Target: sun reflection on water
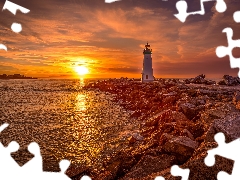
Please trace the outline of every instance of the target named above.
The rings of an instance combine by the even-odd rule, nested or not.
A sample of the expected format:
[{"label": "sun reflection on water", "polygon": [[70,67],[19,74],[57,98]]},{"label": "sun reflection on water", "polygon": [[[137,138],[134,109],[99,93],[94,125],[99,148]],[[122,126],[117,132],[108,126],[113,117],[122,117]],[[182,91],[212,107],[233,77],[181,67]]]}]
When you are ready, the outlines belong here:
[{"label": "sun reflection on water", "polygon": [[83,94],[79,94],[76,96],[76,100],[75,107],[76,112],[80,112],[81,113],[86,110],[86,96],[83,92]]}]

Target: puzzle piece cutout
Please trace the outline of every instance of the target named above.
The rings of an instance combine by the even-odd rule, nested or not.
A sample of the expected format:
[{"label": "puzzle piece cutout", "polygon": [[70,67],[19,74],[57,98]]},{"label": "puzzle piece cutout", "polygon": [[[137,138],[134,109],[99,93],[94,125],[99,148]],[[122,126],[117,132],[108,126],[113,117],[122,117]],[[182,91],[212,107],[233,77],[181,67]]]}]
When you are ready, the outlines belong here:
[{"label": "puzzle piece cutout", "polygon": [[[16,15],[17,10],[19,10],[23,13],[25,14],[30,12],[30,10],[21,6],[11,2],[7,0],[6,1],[4,5],[2,10],[6,10],[6,9],[10,11],[12,14]],[[22,31],[22,27],[21,24],[15,23],[13,23],[11,27],[12,30],[16,33],[18,33]]]},{"label": "puzzle piece cutout", "polygon": [[[171,168],[171,174],[174,176],[180,176],[183,178],[180,180],[188,180],[190,172],[190,170],[188,169],[182,169],[177,165],[173,165]],[[165,180],[165,178],[161,176],[157,176],[154,180]]]},{"label": "puzzle piece cutout", "polygon": [[[9,147],[4,147],[2,143],[0,141],[0,173],[1,179],[16,180],[14,179],[25,180],[33,180],[31,179],[40,180],[50,180],[54,179],[63,180],[71,180],[68,176],[64,174],[71,163],[67,160],[62,160],[60,163],[60,167],[61,171],[60,173],[54,172],[43,172],[42,159],[39,146],[36,142],[32,142],[28,147],[29,152],[33,154],[35,156],[31,160],[21,167],[19,166],[15,160],[11,157],[11,152],[15,152],[19,149],[19,145],[17,142],[13,141],[7,146]],[[6,123],[1,126],[0,127],[0,132],[1,132],[9,125]]]},{"label": "puzzle piece cutout", "polygon": [[217,133],[214,138],[217,143],[218,143],[218,147],[214,149],[208,150],[208,154],[204,160],[206,165],[209,166],[213,166],[215,163],[215,155],[218,155],[235,161],[232,172],[232,173],[230,176],[228,173],[224,172],[223,171],[219,172],[217,176],[218,180],[238,180],[240,176],[240,170],[239,172],[240,166],[240,158],[239,154],[240,146],[240,139],[237,139],[229,143],[225,143],[225,137],[223,133]]},{"label": "puzzle piece cutout", "polygon": [[[202,0],[200,1],[201,9],[200,11],[190,12],[188,14],[187,10],[188,6],[187,7],[187,2],[183,0],[181,0],[176,3],[176,9],[178,10],[178,14],[174,14],[174,16],[180,20],[180,21],[184,23],[185,22],[187,17],[190,15],[196,15],[194,14],[204,15],[205,13],[204,2],[213,1],[215,1],[215,0]],[[225,11],[226,11],[227,7],[225,1],[223,0],[216,0],[216,5],[216,10],[221,13]]]},{"label": "puzzle piece cutout", "polygon": [[[30,10],[21,6],[11,2],[7,0],[6,0],[4,5],[2,11],[5,10],[9,10],[12,14],[16,15],[17,10],[18,10],[25,14],[30,12]],[[12,31],[16,33],[20,33],[22,30],[22,25],[18,23],[16,23],[14,22],[11,26]],[[7,51],[7,47],[3,44],[0,44],[0,49],[2,49],[6,51]]]},{"label": "puzzle piece cutout", "polygon": [[181,176],[182,178],[182,180],[188,180],[190,172],[190,170],[188,169],[183,169],[176,165],[175,165],[171,167],[171,174],[174,176]]},{"label": "puzzle piece cutout", "polygon": [[[224,31],[221,32],[225,32],[227,36],[228,43],[228,47],[220,46],[217,47],[216,51],[216,55],[220,58],[224,57],[224,56],[228,55],[230,59],[230,67],[233,68],[240,68],[240,58],[234,58],[232,54],[232,50],[236,47],[240,47],[240,39],[236,40],[234,40],[232,39],[233,35],[233,30],[230,28],[228,27],[222,30]],[[240,77],[240,70],[238,73],[239,79]]]},{"label": "puzzle piece cutout", "polygon": [[122,1],[120,0],[105,0],[105,3],[112,3],[118,1]]},{"label": "puzzle piece cutout", "polygon": [[236,11],[233,16],[235,22],[240,23],[240,11]]},{"label": "puzzle piece cutout", "polygon": [[161,176],[157,176],[154,180],[165,180],[165,178]]}]

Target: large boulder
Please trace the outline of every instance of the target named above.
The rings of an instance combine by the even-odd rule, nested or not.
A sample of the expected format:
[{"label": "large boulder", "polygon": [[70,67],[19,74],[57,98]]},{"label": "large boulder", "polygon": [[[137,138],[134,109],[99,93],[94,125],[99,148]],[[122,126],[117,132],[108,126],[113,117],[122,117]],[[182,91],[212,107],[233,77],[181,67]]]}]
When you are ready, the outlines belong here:
[{"label": "large boulder", "polygon": [[192,80],[192,83],[197,84],[202,84],[206,83],[205,76],[206,75],[202,74],[196,77]]},{"label": "large boulder", "polygon": [[182,112],[183,112],[184,116],[185,114],[187,118],[191,120],[192,119],[197,115],[199,111],[197,111],[197,108],[194,104],[186,102],[184,103],[182,103],[178,105],[178,110]]},{"label": "large boulder", "polygon": [[237,77],[233,77],[229,75],[224,75],[222,80],[217,83],[220,85],[224,85],[231,86],[240,85],[240,79]]},{"label": "large boulder", "polygon": [[185,78],[185,82],[184,80],[185,84],[191,84],[189,83],[198,84],[204,84],[209,85],[216,84],[216,82],[212,80],[207,80],[205,79],[205,75],[203,74],[199,75],[198,76],[194,78],[186,79]]},{"label": "large boulder", "polygon": [[227,142],[232,141],[240,137],[240,113],[232,113],[223,118],[215,120],[210,127],[208,131],[206,136],[205,141],[208,142],[214,141],[214,139],[213,138],[216,133],[221,132],[225,134],[226,140]]},{"label": "large boulder", "polygon": [[201,118],[200,118],[204,125],[206,130],[209,128],[216,119],[222,119],[226,117],[227,115],[237,113],[240,111],[236,109],[236,107],[231,103],[225,103],[219,102],[221,103],[215,103],[215,105],[213,107],[206,109],[207,110],[201,113]]},{"label": "large boulder", "polygon": [[170,139],[170,140],[166,142],[164,146],[163,146],[165,151],[169,153],[177,154],[185,157],[188,158],[192,155],[195,149],[197,149],[198,145],[199,145],[198,142],[197,142],[193,140],[188,137],[182,136],[178,136],[180,137],[174,137]]},{"label": "large boulder", "polygon": [[121,180],[137,180],[142,179],[147,176],[153,173],[159,172],[167,168],[168,168],[174,164],[175,164],[175,157],[170,155],[162,154],[162,155],[154,157],[149,155],[143,156],[139,162],[130,170],[130,172],[125,175]]}]

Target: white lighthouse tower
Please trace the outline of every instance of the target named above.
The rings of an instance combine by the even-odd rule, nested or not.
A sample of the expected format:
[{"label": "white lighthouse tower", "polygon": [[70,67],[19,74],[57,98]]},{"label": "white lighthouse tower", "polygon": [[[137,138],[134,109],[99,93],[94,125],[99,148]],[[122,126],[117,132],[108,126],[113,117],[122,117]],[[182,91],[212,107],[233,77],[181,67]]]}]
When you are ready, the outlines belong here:
[{"label": "white lighthouse tower", "polygon": [[150,82],[154,80],[153,74],[152,61],[152,49],[150,49],[150,45],[148,43],[145,45],[145,49],[143,51],[144,58],[143,61],[142,78],[142,82]]}]

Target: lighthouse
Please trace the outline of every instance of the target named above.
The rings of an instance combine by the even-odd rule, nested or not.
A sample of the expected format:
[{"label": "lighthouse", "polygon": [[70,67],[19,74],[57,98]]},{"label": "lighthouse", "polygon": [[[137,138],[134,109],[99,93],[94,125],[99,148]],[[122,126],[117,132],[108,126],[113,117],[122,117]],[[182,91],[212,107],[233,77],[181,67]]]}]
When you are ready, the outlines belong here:
[{"label": "lighthouse", "polygon": [[150,49],[150,45],[148,43],[145,45],[145,49],[143,51],[144,58],[143,61],[142,78],[142,82],[150,82],[154,80],[153,74],[152,61],[152,49]]}]

